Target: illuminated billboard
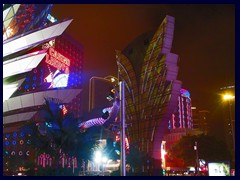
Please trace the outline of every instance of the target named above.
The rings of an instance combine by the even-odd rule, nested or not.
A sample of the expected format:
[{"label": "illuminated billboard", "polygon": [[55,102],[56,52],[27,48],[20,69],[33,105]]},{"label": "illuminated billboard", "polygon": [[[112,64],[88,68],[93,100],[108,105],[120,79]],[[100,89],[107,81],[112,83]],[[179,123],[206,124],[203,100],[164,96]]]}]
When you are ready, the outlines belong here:
[{"label": "illuminated billboard", "polygon": [[47,77],[44,78],[44,82],[46,82],[50,83],[50,86],[47,88],[52,88],[67,87],[68,83],[69,71],[70,64],[70,60],[54,49],[55,48],[50,47],[49,49],[49,53],[47,54],[46,55],[45,62],[49,65],[56,68],[57,69],[53,72],[50,72]]},{"label": "illuminated billboard", "polygon": [[208,163],[208,166],[209,176],[230,176],[230,166],[229,162],[210,162],[212,163]]},{"label": "illuminated billboard", "polygon": [[[55,88],[63,88],[70,87],[68,88],[80,87],[82,83],[82,75],[83,49],[76,47],[66,40],[60,39],[56,39],[43,44],[42,47],[38,47],[32,50],[34,52],[40,49],[41,51],[42,49],[47,50],[46,55],[36,68],[26,74],[26,79],[18,89],[19,90],[14,94],[17,95],[24,93],[41,90]],[[65,46],[70,47],[71,51],[69,48],[65,48]]]}]

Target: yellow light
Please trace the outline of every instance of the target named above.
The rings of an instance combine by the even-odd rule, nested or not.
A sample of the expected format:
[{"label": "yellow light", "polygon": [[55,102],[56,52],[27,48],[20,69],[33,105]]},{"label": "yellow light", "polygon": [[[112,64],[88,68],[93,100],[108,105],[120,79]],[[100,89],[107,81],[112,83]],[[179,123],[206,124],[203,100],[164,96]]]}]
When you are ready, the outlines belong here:
[{"label": "yellow light", "polygon": [[115,83],[118,79],[115,77],[111,75],[105,77],[102,79],[105,79],[113,83]]},{"label": "yellow light", "polygon": [[115,93],[115,89],[111,89],[111,92],[114,93]]},{"label": "yellow light", "polygon": [[115,82],[115,78],[112,77],[111,80],[111,82]]},{"label": "yellow light", "polygon": [[229,94],[225,94],[223,97],[224,100],[228,100],[235,99],[235,96]]}]

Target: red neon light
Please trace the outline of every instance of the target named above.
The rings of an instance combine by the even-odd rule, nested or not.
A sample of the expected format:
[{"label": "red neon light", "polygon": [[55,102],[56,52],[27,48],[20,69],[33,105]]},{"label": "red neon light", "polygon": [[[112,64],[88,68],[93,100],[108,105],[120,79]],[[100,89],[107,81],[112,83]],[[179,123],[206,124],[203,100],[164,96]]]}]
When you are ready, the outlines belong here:
[{"label": "red neon light", "polygon": [[[125,148],[128,149],[129,149],[129,144],[128,139],[129,138],[125,137]],[[115,140],[116,142],[120,141],[120,137],[118,135],[114,138],[117,138]]]},{"label": "red neon light", "polygon": [[68,111],[67,108],[65,106],[64,104],[62,110],[64,116]]},{"label": "red neon light", "polygon": [[70,66],[70,60],[61,54],[51,47],[50,46],[49,51],[50,56],[54,57],[55,58],[61,62],[67,65],[68,66]]},{"label": "red neon light", "polygon": [[52,48],[50,46],[49,50],[49,54],[46,55],[46,57],[45,62],[54,67],[65,72],[66,74],[70,74],[69,73],[70,60]]}]

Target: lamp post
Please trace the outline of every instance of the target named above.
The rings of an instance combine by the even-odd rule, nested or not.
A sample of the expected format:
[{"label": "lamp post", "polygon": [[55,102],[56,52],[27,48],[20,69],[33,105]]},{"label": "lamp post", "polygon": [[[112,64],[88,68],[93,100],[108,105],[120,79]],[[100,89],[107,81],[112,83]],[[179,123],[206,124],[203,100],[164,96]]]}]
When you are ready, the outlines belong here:
[{"label": "lamp post", "polygon": [[125,82],[123,81],[121,81],[119,85],[120,85],[120,120],[121,124],[120,127],[121,131],[120,129],[121,135],[121,169],[120,173],[122,173],[119,175],[124,176],[126,176],[126,165],[125,148]]},{"label": "lamp post", "polygon": [[196,173],[199,177],[199,163],[198,150],[197,141],[195,141],[194,149],[196,152]]},{"label": "lamp post", "polygon": [[118,80],[116,77],[112,76],[107,76],[103,78],[104,77],[98,77],[94,76],[90,78],[89,83],[89,113],[93,108],[94,110],[95,104],[95,86],[96,82],[94,81],[98,80],[101,81],[105,83],[114,84],[112,85],[119,83],[117,82]]},{"label": "lamp post", "polygon": [[234,120],[232,116],[232,100],[233,102],[235,98],[236,97],[230,94],[224,94],[223,96],[223,100],[228,102],[229,110],[229,118],[231,129],[231,134],[233,146],[233,160],[235,163],[235,131],[233,123],[234,123]]},{"label": "lamp post", "polygon": [[120,135],[121,147],[121,163],[120,168],[121,166],[120,175],[122,176],[126,176],[126,162],[125,143],[125,83],[124,81],[120,81],[119,83],[119,79],[114,77],[115,76],[108,76],[103,78],[101,77],[97,77],[93,76],[95,77],[90,78],[89,83],[89,111],[94,108],[95,104],[94,99],[94,91],[95,85],[94,80],[99,79],[97,80],[101,80],[105,82],[109,82],[115,84],[115,85],[118,84],[119,85],[120,99],[120,129],[121,137]]}]

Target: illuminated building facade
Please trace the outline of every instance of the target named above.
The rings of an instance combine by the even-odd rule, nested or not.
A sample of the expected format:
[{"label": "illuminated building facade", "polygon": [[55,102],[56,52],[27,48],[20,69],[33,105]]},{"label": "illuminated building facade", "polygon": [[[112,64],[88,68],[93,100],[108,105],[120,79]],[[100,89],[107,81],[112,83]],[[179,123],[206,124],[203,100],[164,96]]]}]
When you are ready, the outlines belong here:
[{"label": "illuminated building facade", "polygon": [[[38,66],[31,71],[25,74],[25,80],[14,93],[13,96],[17,96],[25,94],[29,92],[37,92],[48,89],[69,88],[73,89],[78,88],[82,88],[82,84],[83,56],[83,47],[70,36],[64,32],[63,34],[48,42],[35,47],[32,51],[43,50],[47,50],[46,55],[38,65]],[[74,113],[76,117],[80,117],[82,114],[81,104],[82,100],[79,93],[69,104],[66,104],[66,109]]]},{"label": "illuminated building facade", "polygon": [[178,107],[174,113],[172,114],[172,118],[169,122],[169,129],[184,128],[189,128],[189,129],[193,128],[192,111],[191,101],[190,94],[187,90],[183,89],[180,90],[180,95],[178,98]]},{"label": "illuminated building facade", "polygon": [[201,133],[207,134],[208,130],[208,122],[207,124],[208,116],[209,112],[205,110],[197,110],[197,108],[192,106],[189,90],[188,92],[185,88],[180,90],[180,95],[178,98],[178,106],[177,108],[172,115],[172,117],[169,121],[169,127],[168,125],[169,132],[164,135],[161,150],[163,155],[162,158],[163,163],[162,164],[162,168],[169,173],[174,171],[178,172],[179,171],[183,172],[189,170],[184,167],[184,163],[182,160],[175,158],[169,158],[167,152],[172,146],[174,144],[181,140],[182,136],[193,135],[198,135],[203,134]]},{"label": "illuminated building facade", "polygon": [[50,14],[53,4],[4,4],[3,7],[3,94],[3,138],[4,170],[9,169],[16,170],[17,167],[21,167],[26,161],[24,160],[35,158],[35,154],[30,148],[29,134],[25,134],[18,129],[25,124],[32,121],[37,122],[37,116],[38,112],[44,105],[44,98],[49,98],[59,99],[62,104],[63,113],[70,111],[74,112],[76,117],[81,117],[82,68],[83,70],[83,47],[71,37],[64,32],[73,19],[66,19],[62,21],[57,20]]},{"label": "illuminated building facade", "polygon": [[161,144],[163,136],[168,127],[168,123],[172,116],[172,114],[177,107],[178,103],[178,98],[180,94],[181,82],[177,80],[178,68],[178,55],[171,52],[174,30],[175,18],[167,15],[156,31],[143,34],[137,38],[122,51],[117,51],[116,55],[118,67],[119,79],[126,82],[125,94],[126,100],[126,125],[127,123],[126,132],[130,143],[138,143],[140,150],[149,154],[156,162],[153,168],[160,169],[161,167]]}]

